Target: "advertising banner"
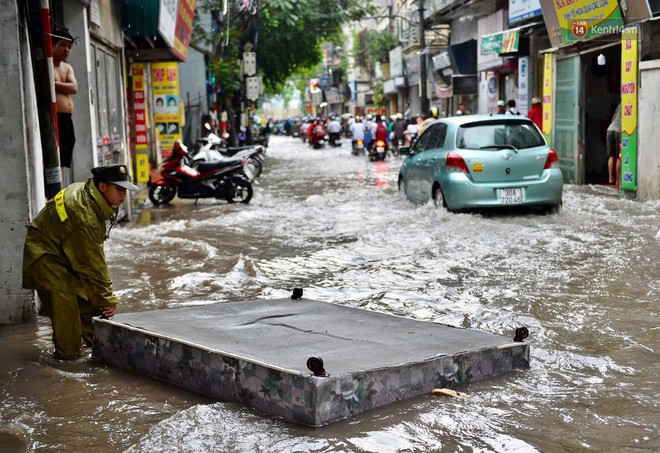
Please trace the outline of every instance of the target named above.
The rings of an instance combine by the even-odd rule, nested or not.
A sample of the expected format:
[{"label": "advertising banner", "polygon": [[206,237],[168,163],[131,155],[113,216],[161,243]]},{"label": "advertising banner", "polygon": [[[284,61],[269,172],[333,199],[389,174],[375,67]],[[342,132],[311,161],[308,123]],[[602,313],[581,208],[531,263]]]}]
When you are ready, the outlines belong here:
[{"label": "advertising banner", "polygon": [[543,114],[542,131],[549,145],[552,146],[552,138],[551,134],[552,130],[552,117],[553,95],[552,89],[553,77],[553,70],[554,56],[551,54],[545,54],[544,59],[543,86],[543,100],[542,98]]},{"label": "advertising banner", "polygon": [[156,129],[157,138],[160,146],[161,154],[164,159],[170,156],[172,148],[175,142],[181,138],[181,119],[179,97],[178,70],[178,66],[177,62],[152,63],[152,88],[154,99],[154,122]]},{"label": "advertising banner", "polygon": [[165,41],[169,47],[173,47],[176,20],[178,8],[178,0],[160,0],[159,5],[159,12],[158,29],[161,36]]},{"label": "advertising banner", "polygon": [[552,45],[557,46],[603,35],[621,32],[623,21],[619,7],[619,1],[612,0],[540,0],[544,19]]},{"label": "advertising banner", "polygon": [[621,151],[621,189],[632,190],[637,190],[637,124],[638,70],[638,35],[639,29],[635,27],[627,27],[622,34],[621,55]]},{"label": "advertising banner", "polygon": [[172,50],[174,54],[178,56],[184,63],[187,59],[190,41],[193,27],[193,23],[195,12],[196,0],[180,0],[178,8],[178,12],[176,21],[174,37],[174,44]]},{"label": "advertising banner", "polygon": [[539,0],[509,0],[509,23],[512,24],[534,17],[543,15]]},{"label": "advertising banner", "polygon": [[145,65],[141,63],[135,63],[131,65],[134,118],[135,142],[136,172],[136,183],[145,183],[149,181],[148,146],[146,115],[146,105],[144,75]]}]

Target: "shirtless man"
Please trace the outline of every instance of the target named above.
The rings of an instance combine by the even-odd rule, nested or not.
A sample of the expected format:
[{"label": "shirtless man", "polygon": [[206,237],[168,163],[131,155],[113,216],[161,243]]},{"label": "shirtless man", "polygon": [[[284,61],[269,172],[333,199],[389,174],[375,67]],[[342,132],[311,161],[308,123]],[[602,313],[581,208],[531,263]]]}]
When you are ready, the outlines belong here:
[{"label": "shirtless man", "polygon": [[55,91],[56,92],[57,119],[60,154],[60,162],[64,176],[63,183],[69,184],[70,175],[65,174],[65,167],[68,171],[71,166],[73,149],[75,142],[75,137],[72,119],[74,107],[71,95],[77,94],[78,87],[72,66],[65,61],[70,55],[74,39],[65,28],[55,31],[52,35]]}]

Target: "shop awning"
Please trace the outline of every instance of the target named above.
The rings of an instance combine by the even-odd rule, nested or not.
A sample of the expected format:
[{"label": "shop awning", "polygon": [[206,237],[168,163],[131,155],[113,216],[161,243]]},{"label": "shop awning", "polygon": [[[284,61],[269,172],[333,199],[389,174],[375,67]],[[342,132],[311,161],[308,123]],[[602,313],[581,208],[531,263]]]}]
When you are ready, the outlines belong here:
[{"label": "shop awning", "polygon": [[185,61],[187,57],[195,11],[196,0],[176,2],[170,2],[163,0],[121,0],[121,24],[127,41],[130,45],[127,50],[130,57],[137,61],[153,61],[171,59]]}]

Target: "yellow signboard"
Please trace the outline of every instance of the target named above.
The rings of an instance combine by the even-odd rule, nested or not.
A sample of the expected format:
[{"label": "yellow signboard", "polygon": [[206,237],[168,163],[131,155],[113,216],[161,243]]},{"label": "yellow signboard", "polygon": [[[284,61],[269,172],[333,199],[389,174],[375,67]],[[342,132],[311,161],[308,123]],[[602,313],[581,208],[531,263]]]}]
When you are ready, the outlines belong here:
[{"label": "yellow signboard", "polygon": [[637,182],[636,174],[637,170],[637,108],[638,86],[638,49],[639,29],[635,27],[629,27],[622,32],[621,55],[621,174],[621,189],[636,190]]},{"label": "yellow signboard", "polygon": [[543,107],[542,127],[542,131],[546,138],[551,147],[552,116],[553,92],[552,93],[553,73],[553,68],[554,56],[551,54],[546,54],[544,58],[543,85],[542,93],[543,97],[542,103]]},{"label": "yellow signboard", "polygon": [[181,117],[179,105],[178,62],[152,63],[152,82],[154,101],[154,122],[157,138],[160,145],[161,153],[163,159],[169,157],[174,143],[181,138]]}]

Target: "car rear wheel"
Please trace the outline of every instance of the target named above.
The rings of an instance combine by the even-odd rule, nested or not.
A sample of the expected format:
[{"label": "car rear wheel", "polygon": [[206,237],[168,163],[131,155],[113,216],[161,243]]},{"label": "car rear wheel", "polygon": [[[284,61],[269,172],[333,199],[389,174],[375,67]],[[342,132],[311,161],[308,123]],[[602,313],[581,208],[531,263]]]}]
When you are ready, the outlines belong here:
[{"label": "car rear wheel", "polygon": [[440,207],[447,208],[447,205],[443,194],[441,189],[439,185],[436,184],[433,189],[433,193],[432,196],[436,207]]},{"label": "car rear wheel", "polygon": [[551,215],[552,214],[558,214],[561,206],[561,203],[557,204],[551,204],[546,206],[545,210],[545,214]]},{"label": "car rear wheel", "polygon": [[399,176],[398,183],[398,191],[401,197],[406,198],[405,183],[404,185],[403,177]]}]

